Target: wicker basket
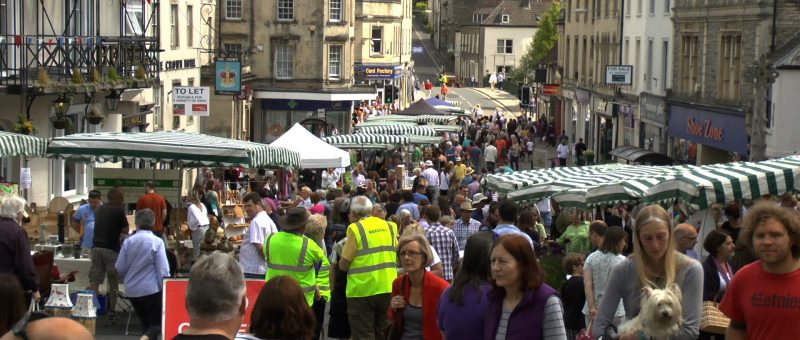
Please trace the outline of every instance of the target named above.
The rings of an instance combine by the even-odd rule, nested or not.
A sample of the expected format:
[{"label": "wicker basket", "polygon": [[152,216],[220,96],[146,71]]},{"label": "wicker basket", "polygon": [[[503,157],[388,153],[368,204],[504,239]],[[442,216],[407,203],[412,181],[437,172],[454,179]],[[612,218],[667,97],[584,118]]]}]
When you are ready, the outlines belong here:
[{"label": "wicker basket", "polygon": [[700,325],[700,329],[706,332],[718,334],[724,334],[731,320],[725,316],[719,309],[717,303],[710,301],[703,301],[703,312]]},{"label": "wicker basket", "polygon": [[96,318],[88,318],[72,317],[74,320],[80,323],[86,327],[87,329],[93,336],[96,335]]},{"label": "wicker basket", "polygon": [[71,312],[72,312],[71,308],[54,308],[50,307],[52,308],[46,308],[45,311],[46,314],[52,316],[50,317],[55,317],[70,318],[71,316]]}]

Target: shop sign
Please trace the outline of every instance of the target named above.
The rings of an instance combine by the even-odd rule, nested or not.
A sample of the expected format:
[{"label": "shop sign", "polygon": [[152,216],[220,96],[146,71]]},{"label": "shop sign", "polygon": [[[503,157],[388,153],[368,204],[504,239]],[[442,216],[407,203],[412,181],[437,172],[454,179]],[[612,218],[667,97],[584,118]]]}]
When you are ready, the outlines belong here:
[{"label": "shop sign", "polygon": [[362,66],[367,79],[390,79],[399,78],[402,74],[402,66]]},{"label": "shop sign", "polygon": [[173,87],[172,93],[173,109],[173,115],[199,116],[209,116],[209,87]]},{"label": "shop sign", "polygon": [[316,111],[319,109],[323,109],[332,112],[348,110],[351,105],[349,101],[319,101],[305,100],[283,99],[261,99],[261,106],[263,110],[282,110],[305,111]]},{"label": "shop sign", "polygon": [[177,70],[184,69],[193,68],[197,67],[196,59],[186,59],[182,60],[178,60],[168,61],[161,62],[160,66],[160,70],[165,71]]},{"label": "shop sign", "polygon": [[165,170],[143,171],[139,169],[119,168],[95,168],[93,172],[93,188],[105,193],[115,187],[120,187],[123,189],[125,202],[137,202],[140,197],[145,194],[144,186],[147,181],[153,181],[156,187],[156,191],[168,200],[173,200],[178,197],[180,190],[180,183],[178,179],[180,174],[179,170]]},{"label": "shop sign", "polygon": [[669,133],[672,137],[685,139],[696,143],[742,154],[747,154],[747,143],[745,129],[745,119],[743,115],[726,114],[707,111],[703,111],[677,105],[671,105],[670,112]]},{"label": "shop sign", "polygon": [[606,100],[599,98],[594,98],[593,101],[593,109],[598,112],[601,113],[607,113],[607,107],[608,103]]},{"label": "shop sign", "polygon": [[215,75],[215,94],[220,95],[240,95],[241,91],[241,64],[239,60],[235,58],[218,58],[215,64],[216,71]]},{"label": "shop sign", "polygon": [[[186,296],[186,292],[188,288],[188,279],[167,279],[163,281],[163,291],[162,308],[164,315],[162,326],[163,339],[172,339],[190,326],[190,322],[189,315],[185,305]],[[253,308],[260,292],[266,282],[265,280],[248,279],[246,282],[246,309],[244,317],[240,326],[239,333],[246,333],[249,328],[250,320]]]},{"label": "shop sign", "polygon": [[549,96],[555,96],[559,95],[560,89],[560,85],[556,84],[546,84],[544,85],[543,86],[543,94]]},{"label": "shop sign", "polygon": [[655,123],[666,124],[666,118],[664,113],[665,103],[662,97],[656,96],[650,94],[644,93],[640,93],[640,110],[643,119],[651,121]]},{"label": "shop sign", "polygon": [[144,114],[137,114],[139,115],[134,115],[126,116],[122,118],[122,126],[125,127],[130,127],[143,125],[147,124],[146,119],[146,115]]},{"label": "shop sign", "polygon": [[576,89],[575,93],[576,95],[576,100],[580,103],[585,104],[589,104],[590,102],[590,93],[587,91],[579,89]]}]

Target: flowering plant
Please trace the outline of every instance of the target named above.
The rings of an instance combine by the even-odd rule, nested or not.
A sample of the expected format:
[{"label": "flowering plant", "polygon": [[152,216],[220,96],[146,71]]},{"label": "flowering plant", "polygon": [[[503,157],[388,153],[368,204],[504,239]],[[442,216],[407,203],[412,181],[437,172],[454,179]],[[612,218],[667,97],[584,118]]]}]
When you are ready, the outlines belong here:
[{"label": "flowering plant", "polygon": [[33,124],[33,122],[24,115],[20,114],[18,117],[18,121],[14,127],[15,132],[23,134],[35,134],[37,131]]}]

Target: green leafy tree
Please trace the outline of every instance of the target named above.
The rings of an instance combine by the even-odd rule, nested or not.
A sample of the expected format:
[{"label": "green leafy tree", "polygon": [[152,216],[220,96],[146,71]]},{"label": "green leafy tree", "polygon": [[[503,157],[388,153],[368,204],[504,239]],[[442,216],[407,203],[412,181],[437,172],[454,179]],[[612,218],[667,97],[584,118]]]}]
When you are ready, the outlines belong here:
[{"label": "green leafy tree", "polygon": [[530,76],[548,53],[555,47],[558,40],[558,35],[556,26],[556,22],[559,18],[561,14],[561,5],[559,1],[554,1],[551,7],[546,13],[542,19],[532,41],[528,46],[525,53],[520,60],[518,67],[514,69],[510,77],[514,82],[523,82],[527,76],[531,82]]}]

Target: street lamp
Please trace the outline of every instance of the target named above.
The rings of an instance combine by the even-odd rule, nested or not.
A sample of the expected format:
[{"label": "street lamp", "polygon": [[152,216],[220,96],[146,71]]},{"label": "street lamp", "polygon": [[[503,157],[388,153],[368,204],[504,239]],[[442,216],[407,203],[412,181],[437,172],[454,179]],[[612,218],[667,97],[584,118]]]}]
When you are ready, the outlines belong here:
[{"label": "street lamp", "polygon": [[118,107],[120,100],[120,95],[116,90],[112,90],[110,94],[105,97],[105,101],[106,107],[108,111],[116,111]]},{"label": "street lamp", "polygon": [[65,115],[70,105],[70,101],[67,99],[62,95],[57,98],[57,99],[53,101],[54,110],[57,117],[61,117]]}]

